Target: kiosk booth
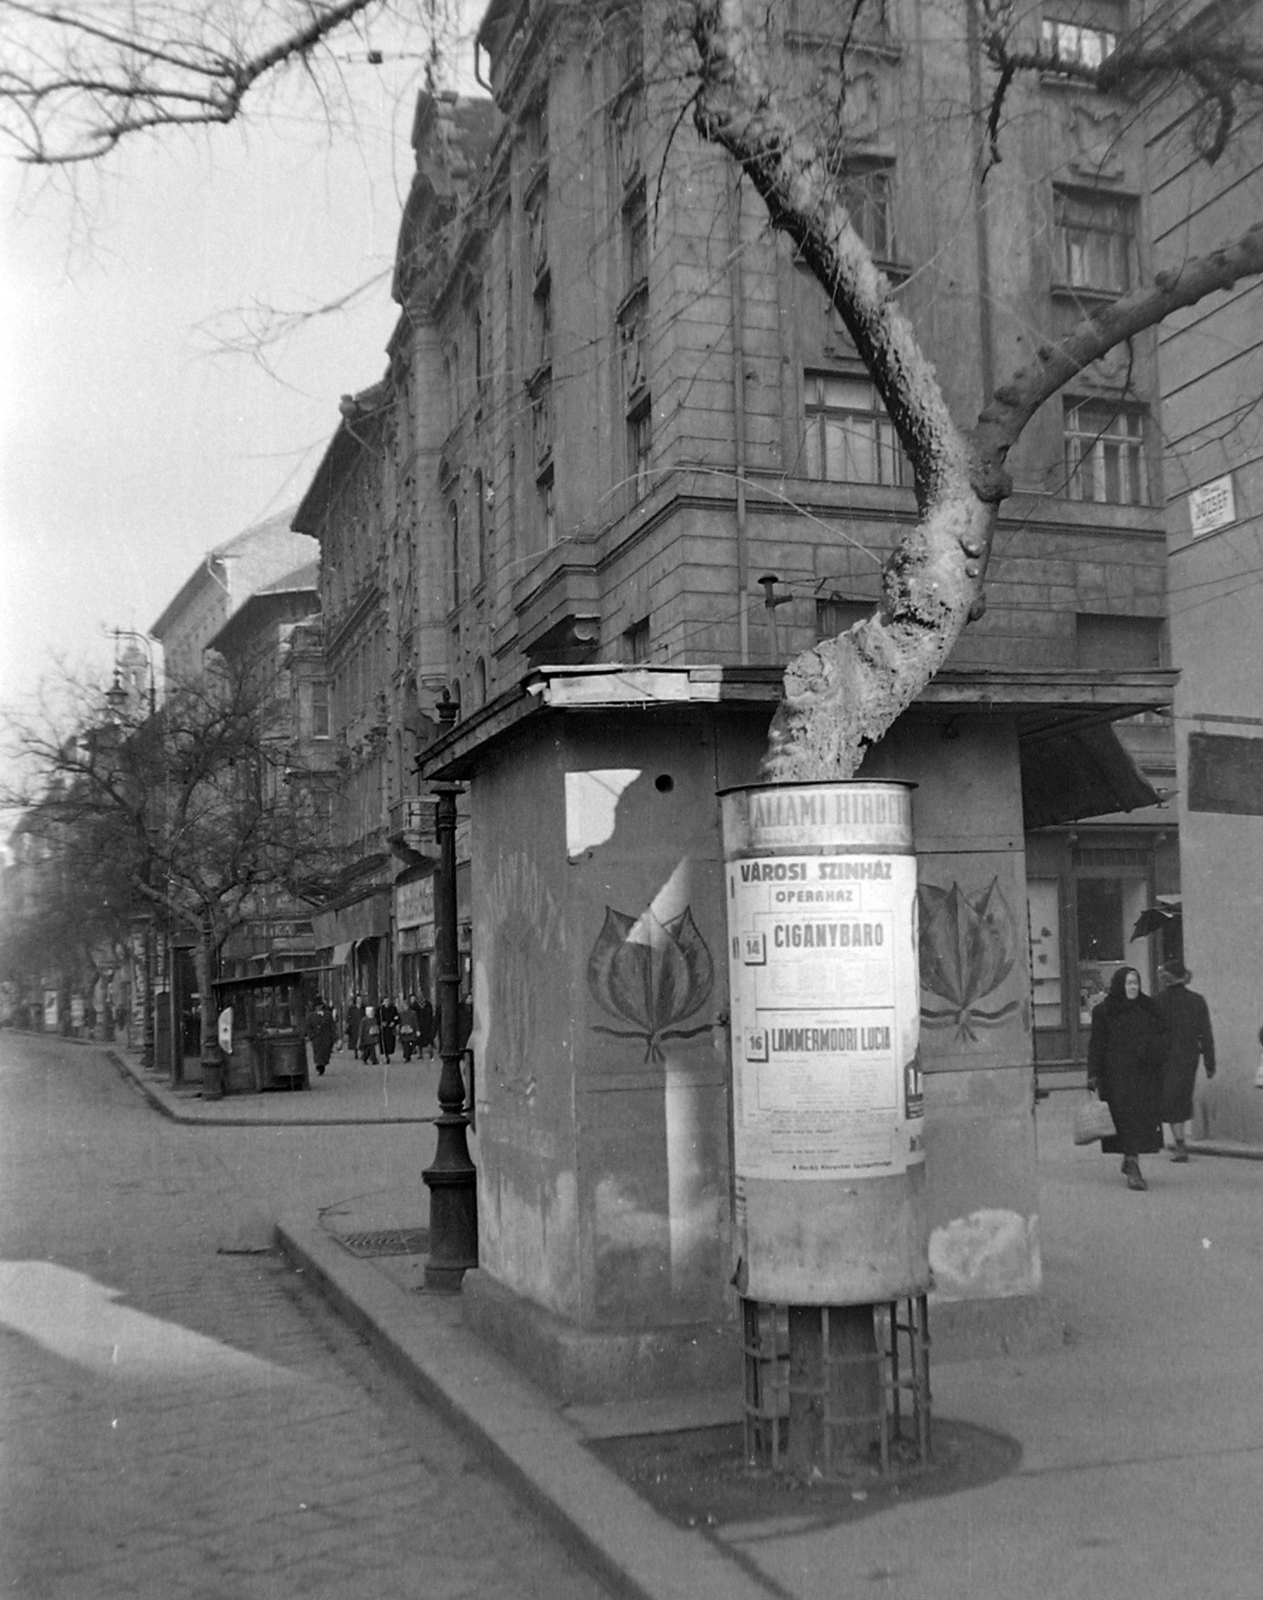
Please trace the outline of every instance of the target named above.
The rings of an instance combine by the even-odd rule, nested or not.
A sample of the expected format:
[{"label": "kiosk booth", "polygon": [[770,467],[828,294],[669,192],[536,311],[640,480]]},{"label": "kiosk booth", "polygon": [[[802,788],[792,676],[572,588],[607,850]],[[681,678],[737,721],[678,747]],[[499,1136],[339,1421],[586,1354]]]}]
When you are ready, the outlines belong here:
[{"label": "kiosk booth", "polygon": [[308,1089],[310,1084],[305,1038],[306,1000],[303,983],[311,974],[300,969],[219,980],[213,986],[219,1023],[219,1042],[224,1060],[224,1094],[260,1092],[271,1089]]}]

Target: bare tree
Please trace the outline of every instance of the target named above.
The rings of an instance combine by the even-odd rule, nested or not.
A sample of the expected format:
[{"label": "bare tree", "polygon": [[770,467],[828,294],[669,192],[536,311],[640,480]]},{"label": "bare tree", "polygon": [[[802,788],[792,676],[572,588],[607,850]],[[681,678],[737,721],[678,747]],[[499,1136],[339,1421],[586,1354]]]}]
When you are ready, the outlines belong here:
[{"label": "bare tree", "polygon": [[245,100],[261,81],[292,65],[312,71],[325,42],[384,9],[383,0],[271,0],[248,7],[226,0],[99,0],[61,5],[0,0],[0,29],[5,64],[0,69],[0,131],[26,163],[49,166],[98,160],[127,138],[152,130],[232,123],[240,116]]},{"label": "bare tree", "polygon": [[[283,708],[256,669],[216,672],[174,689],[154,715],[121,708],[98,690],[79,689],[70,717],[52,721],[9,718],[11,744],[28,777],[24,789],[4,796],[5,805],[23,807],[56,846],[60,864],[98,863],[97,870],[77,880],[80,893],[95,894],[99,873],[106,870],[127,912],[152,916],[162,927],[182,929],[198,937],[203,1049],[214,1037],[210,990],[215,951],[250,917],[274,910],[276,897],[304,905],[318,904],[328,892],[336,870],[322,795],[287,775],[288,740]],[[45,909],[50,927],[65,909],[50,894]]]}]

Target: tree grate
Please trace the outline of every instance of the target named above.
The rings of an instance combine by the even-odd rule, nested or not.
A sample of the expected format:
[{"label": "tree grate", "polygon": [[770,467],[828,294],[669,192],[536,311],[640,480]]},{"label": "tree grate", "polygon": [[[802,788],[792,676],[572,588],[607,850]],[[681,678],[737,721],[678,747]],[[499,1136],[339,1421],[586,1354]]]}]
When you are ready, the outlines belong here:
[{"label": "tree grate", "polygon": [[427,1228],[409,1229],[389,1229],[336,1236],[341,1244],[356,1255],[366,1257],[423,1254],[429,1252],[430,1234]]}]

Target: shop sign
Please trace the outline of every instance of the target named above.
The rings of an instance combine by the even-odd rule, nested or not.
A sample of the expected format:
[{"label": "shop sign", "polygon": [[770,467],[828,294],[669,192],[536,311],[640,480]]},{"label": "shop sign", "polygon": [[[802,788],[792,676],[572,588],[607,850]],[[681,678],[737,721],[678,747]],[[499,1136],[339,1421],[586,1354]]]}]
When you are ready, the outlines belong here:
[{"label": "shop sign", "polygon": [[395,912],[396,926],[401,929],[434,922],[434,880],[432,875],[395,887]]}]

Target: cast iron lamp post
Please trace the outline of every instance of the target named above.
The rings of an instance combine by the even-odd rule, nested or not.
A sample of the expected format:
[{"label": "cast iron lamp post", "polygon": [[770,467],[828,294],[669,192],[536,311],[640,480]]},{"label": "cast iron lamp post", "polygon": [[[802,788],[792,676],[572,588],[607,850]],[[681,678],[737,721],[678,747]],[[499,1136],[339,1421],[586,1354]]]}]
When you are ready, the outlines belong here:
[{"label": "cast iron lamp post", "polygon": [[[457,796],[464,791],[459,783],[443,781],[430,785],[437,796],[436,836],[439,849],[435,901],[435,938],[438,969],[441,1074],[438,1089],[440,1115],[436,1120],[437,1142],[433,1164],[421,1174],[430,1192],[430,1252],[425,1274],[427,1289],[458,1292],[465,1272],[478,1266],[476,1170],[468,1154],[465,1082],[461,1070],[462,1051],[459,1038],[459,1003],[460,973],[457,930],[456,833]],[[446,690],[437,712],[445,731],[453,725],[458,709]]]},{"label": "cast iron lamp post", "polygon": [[[153,941],[154,925],[152,915],[144,921],[143,932],[144,958],[144,974],[142,1042],[142,1068],[147,1071],[154,1071],[156,1059],[156,1027],[154,990],[155,972]],[[116,663],[113,683],[104,696],[108,709],[108,723],[116,738],[121,737],[124,713],[128,703],[128,695],[121,682]],[[150,662],[150,713],[153,714],[152,656]],[[130,630],[114,630],[116,638],[120,633],[130,633]]]},{"label": "cast iron lamp post", "polygon": [[110,631],[115,640],[125,637],[138,641],[145,646],[148,664],[148,711],[151,718],[156,715],[156,681],[152,642],[149,636],[134,630],[114,627]]}]

